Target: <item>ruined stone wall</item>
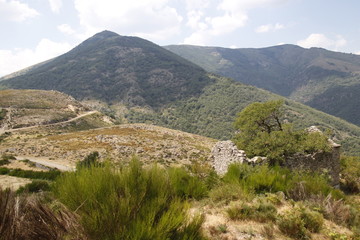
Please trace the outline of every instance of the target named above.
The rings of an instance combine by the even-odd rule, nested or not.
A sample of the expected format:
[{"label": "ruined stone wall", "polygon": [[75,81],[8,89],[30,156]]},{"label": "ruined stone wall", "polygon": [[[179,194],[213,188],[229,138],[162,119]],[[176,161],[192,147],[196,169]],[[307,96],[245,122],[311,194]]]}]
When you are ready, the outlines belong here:
[{"label": "ruined stone wall", "polygon": [[336,145],[332,147],[332,152],[318,152],[318,153],[303,155],[305,154],[296,154],[290,158],[286,159],[285,166],[293,170],[306,170],[314,172],[318,172],[322,173],[324,172],[328,173],[332,180],[332,185],[337,186],[339,185],[340,163],[340,145]]},{"label": "ruined stone wall", "polygon": [[[298,170],[303,170],[319,172],[327,172],[332,179],[332,183],[335,187],[339,185],[340,161],[340,145],[330,142],[332,146],[332,152],[319,152],[312,154],[296,154],[286,160],[285,166],[295,171]],[[233,163],[238,163],[243,164],[243,163],[255,165],[256,164],[260,164],[267,160],[263,157],[255,157],[251,159],[247,159],[245,152],[242,150],[237,149],[236,145],[231,141],[220,141],[216,143],[212,150],[212,165],[215,171],[220,175],[224,175],[227,171],[228,166]]]}]

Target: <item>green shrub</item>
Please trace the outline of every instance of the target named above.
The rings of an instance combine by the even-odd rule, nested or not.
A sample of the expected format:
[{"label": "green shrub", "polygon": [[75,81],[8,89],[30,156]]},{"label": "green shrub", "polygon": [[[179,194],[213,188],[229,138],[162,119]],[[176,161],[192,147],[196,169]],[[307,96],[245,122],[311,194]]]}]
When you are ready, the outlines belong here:
[{"label": "green shrub", "polygon": [[110,166],[82,168],[75,172],[65,174],[58,179],[54,185],[54,193],[58,198],[62,202],[72,210],[77,212],[81,217],[83,226],[91,239],[127,239],[132,240],[139,239],[190,239],[203,239],[200,230],[201,225],[204,220],[203,217],[195,217],[190,220],[187,214],[188,207],[187,202],[176,196],[171,184],[169,175],[166,171],[155,166],[147,169],[143,169],[138,160],[133,160],[129,167],[124,167],[118,170],[112,170]]},{"label": "green shrub", "polygon": [[208,190],[205,182],[200,180],[197,176],[191,176],[185,169],[181,168],[171,168],[167,171],[169,171],[170,182],[173,190],[174,190],[176,195],[183,198],[189,198],[200,199],[208,195]]},{"label": "green shrub", "polygon": [[59,170],[41,171],[24,170],[20,169],[10,169],[8,173],[8,175],[18,177],[34,179],[52,180],[52,181],[56,179],[61,173]]},{"label": "green shrub", "polygon": [[34,193],[42,191],[49,191],[50,189],[50,185],[48,181],[42,180],[34,180],[30,183],[25,185],[26,186],[20,187],[17,191],[17,193],[21,193],[25,192],[30,193]]},{"label": "green shrub", "polygon": [[222,202],[229,203],[230,201],[241,200],[250,200],[253,198],[253,194],[244,189],[243,187],[236,183],[223,183],[214,188],[209,192],[209,196],[212,201],[217,202]]},{"label": "green shrub", "polygon": [[343,190],[349,193],[360,193],[360,157],[341,156],[341,182],[340,180],[341,185],[340,185]]},{"label": "green shrub", "polygon": [[77,162],[76,167],[76,169],[79,169],[84,167],[99,166],[99,167],[104,165],[98,161],[99,159],[99,153],[96,151],[94,151],[86,156],[82,161]]},{"label": "green shrub", "polygon": [[261,202],[249,203],[244,203],[244,202],[239,205],[236,205],[228,208],[227,211],[228,216],[233,220],[246,220],[244,219],[252,220],[260,222],[275,221],[277,215],[277,211],[274,205],[268,202],[260,201]]},{"label": "green shrub", "polygon": [[315,232],[313,233],[319,232],[323,225],[324,220],[321,214],[317,212],[312,211],[302,206],[296,206],[296,207],[285,213],[281,215],[278,219],[277,223],[280,231],[289,236],[298,239],[310,239],[310,232]]},{"label": "green shrub", "polygon": [[10,169],[6,168],[2,167],[4,168],[0,168],[0,175],[7,175],[10,171]]}]

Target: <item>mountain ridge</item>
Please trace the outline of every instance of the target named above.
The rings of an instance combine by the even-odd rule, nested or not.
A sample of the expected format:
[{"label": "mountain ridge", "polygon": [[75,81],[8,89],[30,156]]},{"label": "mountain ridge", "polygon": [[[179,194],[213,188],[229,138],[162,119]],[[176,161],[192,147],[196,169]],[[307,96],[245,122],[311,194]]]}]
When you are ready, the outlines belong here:
[{"label": "mountain ridge", "polygon": [[[165,46],[165,48],[197,64],[208,71],[228,77],[232,78],[238,81],[268,90],[275,93],[303,103],[320,110],[345,119],[358,125],[360,124],[360,115],[356,109],[360,102],[360,98],[347,98],[350,89],[353,95],[360,94],[360,56],[349,54],[330,51],[320,48],[313,48],[307,49],[294,45],[284,45],[261,48],[242,48],[234,49],[214,47],[206,47],[183,45],[175,45]],[[344,112],[344,105],[351,105],[350,107],[346,107]],[[338,97],[332,97],[335,92]]]}]

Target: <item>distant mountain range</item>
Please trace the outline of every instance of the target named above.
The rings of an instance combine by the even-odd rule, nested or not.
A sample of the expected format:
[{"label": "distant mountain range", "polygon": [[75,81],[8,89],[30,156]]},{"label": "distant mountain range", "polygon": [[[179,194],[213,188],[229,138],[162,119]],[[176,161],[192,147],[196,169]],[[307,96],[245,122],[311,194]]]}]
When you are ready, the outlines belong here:
[{"label": "distant mountain range", "polygon": [[[142,122],[155,124],[219,139],[229,139],[234,132],[233,123],[237,113],[250,103],[257,101],[265,101],[282,97],[273,93],[234,81],[230,79],[208,73],[200,67],[169,51],[146,40],[135,37],[125,37],[109,31],[104,31],[88,39],[69,52],[63,55],[1,79],[0,88],[57,90],[68,94],[88,105],[100,109],[110,115],[115,116],[124,123]],[[315,125],[333,130],[335,139],[342,143],[347,152],[360,155],[360,127],[356,126],[337,118],[290,100],[286,100],[286,118],[301,128]],[[223,59],[222,64],[232,64]],[[282,75],[272,71],[275,77]],[[299,49],[293,46],[285,46],[290,48]]]},{"label": "distant mountain range", "polygon": [[285,45],[256,49],[246,48],[234,49],[214,47],[204,47],[185,45],[172,45],[165,48],[187,59],[211,72],[232,78],[243,83],[262,88],[300,102],[325,112],[342,118],[360,126],[360,56],[357,55],[334,52],[319,48],[314,48],[306,49],[293,45]]}]

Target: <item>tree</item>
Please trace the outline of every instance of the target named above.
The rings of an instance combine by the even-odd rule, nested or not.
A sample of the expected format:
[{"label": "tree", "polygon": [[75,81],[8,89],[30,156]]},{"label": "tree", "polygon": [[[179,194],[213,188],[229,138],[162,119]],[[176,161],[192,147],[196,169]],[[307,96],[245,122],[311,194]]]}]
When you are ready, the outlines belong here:
[{"label": "tree", "polygon": [[292,155],[295,153],[310,153],[318,151],[329,151],[330,147],[327,141],[327,137],[320,133],[309,133],[304,130],[294,130],[292,124],[286,123],[283,121],[284,112],[283,108],[284,102],[283,100],[275,100],[262,103],[259,102],[253,103],[246,107],[243,111],[239,113],[234,125],[238,132],[234,139],[239,149],[244,149],[249,157],[258,156],[267,156],[271,164],[283,164],[287,157]]}]

